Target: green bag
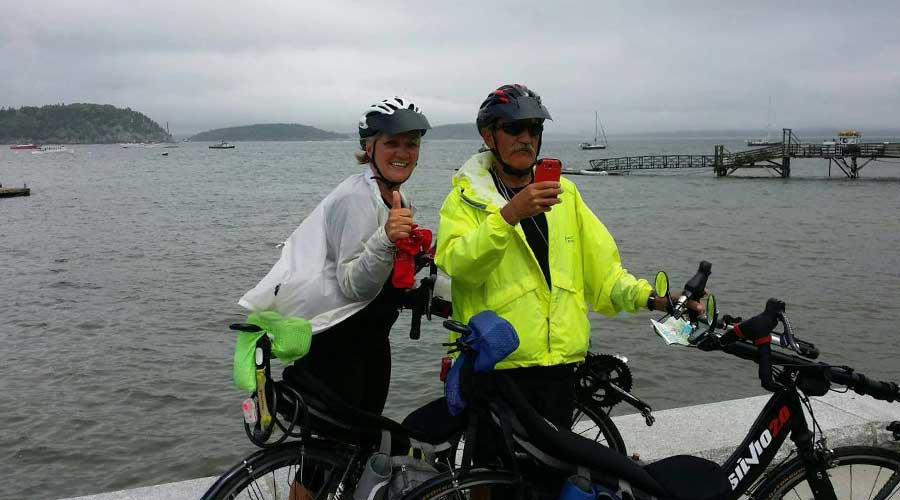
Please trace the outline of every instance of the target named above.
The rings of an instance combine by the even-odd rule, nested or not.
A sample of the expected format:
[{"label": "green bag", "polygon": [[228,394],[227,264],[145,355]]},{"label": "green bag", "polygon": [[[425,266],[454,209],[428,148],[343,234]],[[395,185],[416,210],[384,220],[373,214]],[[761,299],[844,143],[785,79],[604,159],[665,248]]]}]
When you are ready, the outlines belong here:
[{"label": "green bag", "polygon": [[236,387],[246,391],[256,391],[255,362],[255,350],[257,340],[268,333],[272,340],[272,352],[283,364],[289,364],[307,354],[310,347],[312,336],[312,328],[306,319],[298,317],[285,317],[274,311],[263,311],[248,315],[247,322],[262,328],[262,332],[238,332],[233,361],[233,378]]}]

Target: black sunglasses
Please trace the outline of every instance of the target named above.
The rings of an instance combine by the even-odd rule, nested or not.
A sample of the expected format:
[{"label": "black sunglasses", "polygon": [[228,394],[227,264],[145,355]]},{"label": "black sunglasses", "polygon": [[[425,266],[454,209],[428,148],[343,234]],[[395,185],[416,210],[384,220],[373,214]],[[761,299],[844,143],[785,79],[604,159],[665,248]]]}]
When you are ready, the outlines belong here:
[{"label": "black sunglasses", "polygon": [[527,130],[532,137],[537,137],[542,133],[544,128],[542,122],[510,121],[512,122],[499,123],[494,126],[495,129],[500,129],[507,134],[513,136],[519,136],[523,131]]}]

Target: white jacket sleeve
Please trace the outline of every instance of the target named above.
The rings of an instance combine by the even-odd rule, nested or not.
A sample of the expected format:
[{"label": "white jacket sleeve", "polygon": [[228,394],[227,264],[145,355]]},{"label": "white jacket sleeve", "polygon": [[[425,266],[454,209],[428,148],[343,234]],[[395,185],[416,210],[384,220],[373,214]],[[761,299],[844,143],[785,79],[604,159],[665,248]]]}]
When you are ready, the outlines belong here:
[{"label": "white jacket sleeve", "polygon": [[328,240],[328,251],[336,264],[336,276],[340,290],[349,300],[364,301],[375,299],[392,271],[395,247],[386,235],[384,227],[387,217],[387,208],[373,206],[371,198],[348,193],[348,195],[336,197],[326,211],[326,236]]}]

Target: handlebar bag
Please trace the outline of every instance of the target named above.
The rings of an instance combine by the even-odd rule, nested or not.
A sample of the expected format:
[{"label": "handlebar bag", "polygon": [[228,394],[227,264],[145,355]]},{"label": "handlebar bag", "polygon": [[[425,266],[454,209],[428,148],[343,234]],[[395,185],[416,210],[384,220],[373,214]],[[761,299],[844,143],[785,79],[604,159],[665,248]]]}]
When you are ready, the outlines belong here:
[{"label": "handlebar bag", "polygon": [[[506,320],[498,315],[493,311],[487,310],[478,313],[470,319],[468,325],[470,333],[460,340],[474,349],[473,372],[478,373],[493,370],[495,365],[517,349],[519,345],[519,338],[513,326]],[[463,396],[463,371],[468,363],[469,353],[463,353],[454,362],[448,374],[445,385],[445,394],[451,415],[458,415],[466,408],[466,402]]]}]

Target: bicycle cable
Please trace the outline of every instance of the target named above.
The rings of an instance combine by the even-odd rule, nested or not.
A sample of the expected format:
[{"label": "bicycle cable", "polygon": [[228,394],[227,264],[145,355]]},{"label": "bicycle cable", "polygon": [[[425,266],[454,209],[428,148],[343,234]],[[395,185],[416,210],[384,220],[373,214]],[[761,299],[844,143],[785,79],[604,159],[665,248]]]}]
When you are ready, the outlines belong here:
[{"label": "bicycle cable", "polygon": [[817,433],[824,438],[824,432],[819,424],[817,419],[812,408],[811,402],[808,396],[802,392],[798,392],[801,402],[805,407],[810,416],[813,424],[813,442],[816,442],[816,435]]}]

